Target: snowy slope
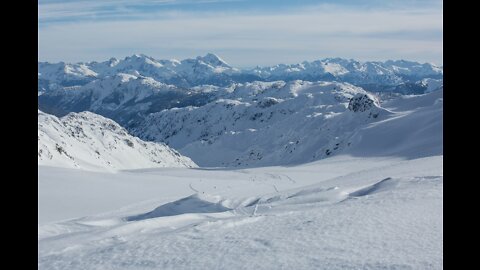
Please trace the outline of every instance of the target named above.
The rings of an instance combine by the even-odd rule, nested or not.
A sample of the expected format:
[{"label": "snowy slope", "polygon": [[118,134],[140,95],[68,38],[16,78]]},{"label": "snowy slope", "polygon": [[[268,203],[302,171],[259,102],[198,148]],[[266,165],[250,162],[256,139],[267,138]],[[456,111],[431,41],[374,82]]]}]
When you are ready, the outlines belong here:
[{"label": "snowy slope", "polygon": [[63,169],[39,167],[39,219],[38,234],[38,269],[295,269],[442,269],[443,259],[443,216],[442,212],[443,184],[442,156],[433,156],[410,160],[387,157],[379,158],[354,158],[346,156],[339,156],[295,167],[271,167],[242,170],[209,170],[159,169],[124,172],[116,174],[85,172]]},{"label": "snowy slope", "polygon": [[69,64],[62,62],[58,63],[38,62],[38,92],[42,92],[54,90],[59,89],[63,87],[78,85],[82,85],[87,83],[96,79],[98,75],[95,71],[91,70],[89,66],[83,63],[73,64]]},{"label": "snowy slope", "polygon": [[[428,150],[436,154],[441,154],[443,104],[435,101],[443,96],[443,90],[420,96],[400,96],[393,102],[380,105],[378,99],[362,89],[349,84],[341,83],[295,81],[286,83],[280,81],[271,83],[257,82],[237,86],[231,93],[224,98],[199,107],[191,107],[171,109],[152,114],[137,128],[131,131],[137,136],[146,140],[164,142],[190,157],[201,166],[254,166],[299,164],[341,153],[362,153],[366,155],[389,155],[380,151],[397,150],[393,147],[404,141],[410,143],[413,149],[415,143],[429,139],[437,148]],[[415,104],[416,100],[428,100],[426,108],[419,105],[407,108],[408,104]],[[409,157],[408,152],[394,152]]]},{"label": "snowy slope", "polygon": [[384,103],[381,105],[393,113],[389,118],[365,126],[361,128],[350,138],[351,146],[345,152],[352,155],[361,156],[396,156],[410,158],[417,158],[427,156],[443,154],[443,87],[441,89],[431,93],[422,95],[402,96]]},{"label": "snowy slope", "polygon": [[71,113],[64,117],[60,118],[38,111],[38,164],[57,167],[78,168],[94,170],[115,170],[154,167],[196,167],[196,164],[186,157],[182,156],[177,152],[166,145],[143,141],[128,134],[126,130],[111,120],[89,112]]},{"label": "snowy slope", "polygon": [[426,87],[425,93],[427,93],[435,91],[439,89],[439,88],[443,88],[443,79],[435,79],[428,78],[421,80],[419,83]]}]

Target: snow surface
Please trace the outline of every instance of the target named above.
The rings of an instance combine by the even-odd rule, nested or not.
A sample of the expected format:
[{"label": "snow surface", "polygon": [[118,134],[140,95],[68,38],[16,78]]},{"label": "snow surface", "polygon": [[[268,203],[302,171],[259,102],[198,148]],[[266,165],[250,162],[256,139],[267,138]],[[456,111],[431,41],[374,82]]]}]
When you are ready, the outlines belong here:
[{"label": "snow surface", "polygon": [[114,174],[39,166],[39,188],[38,269],[442,269],[443,257],[443,215],[442,211],[443,185],[442,156],[433,156],[408,160],[390,157],[360,158],[342,155],[299,166],[289,167],[270,167],[234,170],[183,169],[179,168],[128,171]]}]

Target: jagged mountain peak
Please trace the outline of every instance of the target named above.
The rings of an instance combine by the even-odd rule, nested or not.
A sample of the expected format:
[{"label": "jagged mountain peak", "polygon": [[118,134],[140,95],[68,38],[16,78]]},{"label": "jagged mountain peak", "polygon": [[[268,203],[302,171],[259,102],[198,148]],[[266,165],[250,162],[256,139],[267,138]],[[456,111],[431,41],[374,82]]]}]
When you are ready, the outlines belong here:
[{"label": "jagged mountain peak", "polygon": [[224,60],[217,55],[213,53],[208,53],[204,56],[198,56],[196,59],[204,62],[213,66],[226,66],[231,67]]},{"label": "jagged mountain peak", "polygon": [[125,59],[149,59],[154,60],[153,58],[144,54],[140,53],[135,53],[137,54],[134,54],[130,56],[126,56]]},{"label": "jagged mountain peak", "polygon": [[109,59],[108,62],[109,67],[113,67],[119,63],[120,61],[120,60],[114,57],[113,57]]}]

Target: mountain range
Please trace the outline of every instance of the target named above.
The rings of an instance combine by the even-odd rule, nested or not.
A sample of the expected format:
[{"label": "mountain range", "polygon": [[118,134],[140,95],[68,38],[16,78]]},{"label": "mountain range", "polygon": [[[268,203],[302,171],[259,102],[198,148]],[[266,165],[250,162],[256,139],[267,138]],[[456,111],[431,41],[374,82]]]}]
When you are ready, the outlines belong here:
[{"label": "mountain range", "polygon": [[[191,158],[197,165],[213,167],[286,165],[303,163],[350,151],[356,147],[360,132],[370,125],[382,125],[386,122],[417,117],[419,108],[402,109],[405,105],[391,107],[390,103],[407,104],[425,96],[440,99],[443,95],[443,69],[432,64],[406,61],[362,62],[338,58],[332,58],[292,65],[282,64],[270,67],[261,67],[245,70],[232,67],[214,53],[193,59],[179,60],[159,60],[143,55],[134,55],[121,60],[113,58],[108,61],[70,64],[64,63],[39,63],[39,87],[38,91],[39,123],[39,141],[41,131],[40,126],[62,122],[69,130],[61,130],[62,137],[76,138],[76,134],[69,134],[74,127],[90,123],[87,127],[105,127],[104,122],[109,120],[125,137],[117,141],[137,141],[140,147],[148,142],[152,149],[162,149],[171,156],[178,157],[170,147]],[[193,162],[183,160],[152,162],[155,158],[144,146],[132,151],[143,156],[144,162],[127,164],[122,161],[115,163],[109,158],[117,155],[106,150],[109,154],[103,155],[99,167],[110,166],[123,169],[149,166],[153,164],[157,166],[195,166]],[[45,146],[43,152],[55,157],[58,151],[62,160],[74,167],[80,164],[56,149],[52,139],[51,145]],[[95,142],[90,142],[89,159],[99,158],[91,153],[111,143],[95,132]],[[433,121],[441,119],[444,110],[431,102],[430,109],[438,111]],[[402,122],[398,133],[407,136],[414,131]],[[44,155],[40,157],[41,148],[39,143],[39,163],[51,162]],[[84,119],[78,123],[71,119]],[[62,143],[66,145],[74,145],[68,142]],[[129,147],[121,149],[130,151]]]},{"label": "mountain range", "polygon": [[354,83],[359,86],[373,86],[375,91],[394,91],[396,86],[409,83],[414,83],[426,78],[443,79],[443,68],[432,64],[401,60],[395,61],[390,60],[385,62],[375,61],[360,62],[352,59],[328,58],[310,62],[306,61],[296,64],[280,64],[268,67],[257,67],[249,69],[240,69],[231,66],[218,56],[209,52],[208,54],[191,59],[180,60],[157,60],[151,57],[141,54],[126,57],[121,60],[114,58],[104,62],[68,63],[62,62],[58,63],[38,62],[38,89],[40,93],[72,86],[82,86],[92,81],[121,73],[125,73],[137,76],[149,77],[159,82],[185,88],[202,85],[228,86],[234,83],[241,83],[257,81],[298,80],[318,81],[323,80]]}]

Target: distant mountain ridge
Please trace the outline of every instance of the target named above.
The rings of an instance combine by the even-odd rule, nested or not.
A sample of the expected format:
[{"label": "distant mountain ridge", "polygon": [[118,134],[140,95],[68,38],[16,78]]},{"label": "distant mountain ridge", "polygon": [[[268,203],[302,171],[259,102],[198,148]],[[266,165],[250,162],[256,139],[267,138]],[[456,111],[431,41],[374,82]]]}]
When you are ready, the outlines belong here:
[{"label": "distant mountain ridge", "polygon": [[38,62],[38,92],[44,92],[65,87],[85,85],[91,81],[120,73],[124,73],[139,76],[150,77],[159,82],[185,88],[203,85],[228,86],[234,83],[241,83],[257,81],[272,81],[281,80],[285,81],[298,80],[317,81],[322,80],[347,82],[362,86],[372,84],[383,86],[383,90],[405,83],[419,81],[426,78],[439,79],[443,78],[443,68],[432,64],[401,60],[397,61],[388,60],[384,62],[374,61],[360,62],[352,59],[330,58],[309,62],[305,61],[297,64],[280,64],[268,67],[256,67],[252,69],[239,69],[231,66],[218,56],[209,52],[204,56],[181,60],[160,60],[141,54],[126,57],[121,60],[113,58],[103,62],[69,63],[58,63]]}]

